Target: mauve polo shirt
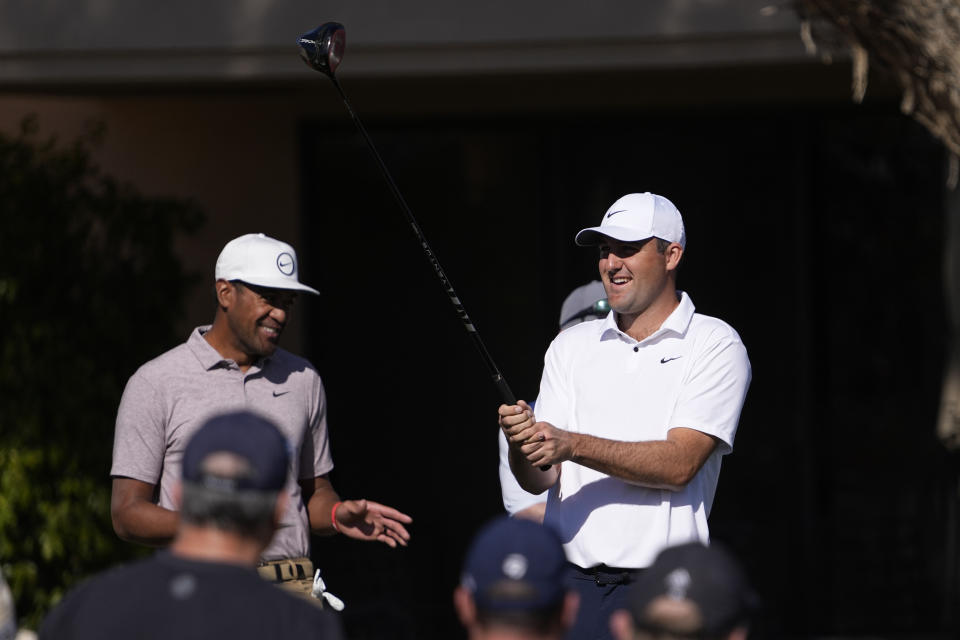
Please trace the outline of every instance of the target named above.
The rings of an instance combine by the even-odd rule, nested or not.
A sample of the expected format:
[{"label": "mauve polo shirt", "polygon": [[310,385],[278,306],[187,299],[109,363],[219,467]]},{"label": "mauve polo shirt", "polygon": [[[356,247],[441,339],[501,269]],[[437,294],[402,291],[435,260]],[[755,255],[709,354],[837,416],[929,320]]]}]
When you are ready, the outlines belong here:
[{"label": "mauve polo shirt", "polygon": [[264,560],[309,556],[309,522],[297,479],[309,479],[326,474],[333,468],[327,433],[325,395],[320,377],[309,361],[278,348],[272,356],[260,360],[243,373],[234,361],[222,357],[203,337],[209,326],[194,329],[186,342],[141,366],[127,383],[117,415],[111,475],[133,478],[157,486],[156,500],[160,507],[174,510],[173,490],[180,477],[183,452],[189,439],[209,417],[218,413],[242,409],[258,413],[276,424],[287,440],[291,462],[287,483],[288,505],[279,529],[263,555]]}]

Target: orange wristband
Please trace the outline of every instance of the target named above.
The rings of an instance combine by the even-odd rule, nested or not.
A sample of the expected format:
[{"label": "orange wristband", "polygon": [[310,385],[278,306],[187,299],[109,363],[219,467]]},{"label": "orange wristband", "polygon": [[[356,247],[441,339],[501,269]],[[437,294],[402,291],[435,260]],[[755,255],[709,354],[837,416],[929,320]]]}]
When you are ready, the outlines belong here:
[{"label": "orange wristband", "polygon": [[332,525],[335,531],[339,533],[340,531],[336,521],[336,514],[337,508],[341,505],[342,501],[337,501],[333,506],[331,512],[331,519]]}]

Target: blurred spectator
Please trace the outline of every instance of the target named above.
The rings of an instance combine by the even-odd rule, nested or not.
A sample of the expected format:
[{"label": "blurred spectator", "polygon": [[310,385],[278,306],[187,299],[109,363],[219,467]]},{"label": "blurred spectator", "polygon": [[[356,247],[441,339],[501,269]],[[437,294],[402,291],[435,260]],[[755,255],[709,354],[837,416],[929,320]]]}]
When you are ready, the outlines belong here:
[{"label": "blurred spectator", "polygon": [[305,600],[275,587],[259,577],[255,568],[263,549],[269,544],[286,506],[287,495],[285,490],[290,462],[287,442],[273,423],[246,411],[218,416],[207,421],[188,442],[182,459],[182,483],[178,491],[180,511],[178,529],[171,546],[148,559],[101,574],[75,588],[49,615],[40,629],[40,638],[134,638],[153,639],[219,637],[231,639],[281,637],[341,639],[342,635],[338,618]]},{"label": "blurred spectator", "polygon": [[696,542],[669,548],[660,553],[652,566],[640,574],[628,595],[629,611],[619,610],[613,613],[609,624],[616,640],[742,640],[747,637],[750,619],[756,608],[756,598],[738,562],[727,552],[715,545],[708,547]]},{"label": "blurred spectator", "polygon": [[486,525],[473,540],[465,559],[461,583],[454,591],[454,603],[459,618],[468,631],[470,640],[487,640],[560,639],[574,622],[579,596],[563,587],[563,575],[567,568],[561,541],[554,533],[538,524],[526,520],[501,517]]},{"label": "blurred spectator", "polygon": [[[547,491],[537,494],[528,493],[520,487],[509,466],[507,442],[502,430],[498,430],[499,452],[499,473],[504,507],[511,516],[526,518],[539,523],[543,521],[547,496]],[[559,331],[581,322],[605,317],[609,312],[605,291],[601,282],[595,280],[574,289],[566,298],[562,304],[559,321]]]},{"label": "blurred spectator", "polygon": [[13,640],[17,632],[17,627],[16,614],[12,594],[0,571],[0,640]]},{"label": "blurred spectator", "polygon": [[16,612],[12,593],[3,576],[2,571],[0,571],[0,640],[33,640],[37,637],[33,631],[22,629],[18,630]]}]

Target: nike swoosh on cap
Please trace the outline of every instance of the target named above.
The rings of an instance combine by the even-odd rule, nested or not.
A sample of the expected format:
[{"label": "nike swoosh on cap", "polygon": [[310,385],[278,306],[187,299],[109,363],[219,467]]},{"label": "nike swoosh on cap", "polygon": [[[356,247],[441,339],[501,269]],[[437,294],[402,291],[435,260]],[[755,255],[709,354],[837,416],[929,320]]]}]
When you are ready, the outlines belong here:
[{"label": "nike swoosh on cap", "polygon": [[614,214],[626,211],[626,209],[622,209],[624,210],[620,210],[609,212],[606,214],[606,218],[608,218],[614,215]]}]

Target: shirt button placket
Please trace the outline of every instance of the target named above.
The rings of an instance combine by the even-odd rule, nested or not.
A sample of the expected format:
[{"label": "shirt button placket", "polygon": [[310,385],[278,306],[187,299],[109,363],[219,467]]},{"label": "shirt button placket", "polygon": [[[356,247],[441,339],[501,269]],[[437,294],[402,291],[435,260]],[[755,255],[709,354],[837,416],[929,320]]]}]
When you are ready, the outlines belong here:
[{"label": "shirt button placket", "polygon": [[634,372],[641,368],[641,364],[645,356],[641,355],[642,347],[638,342],[629,347],[631,352],[628,354],[626,370],[628,372]]}]

